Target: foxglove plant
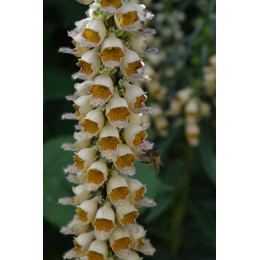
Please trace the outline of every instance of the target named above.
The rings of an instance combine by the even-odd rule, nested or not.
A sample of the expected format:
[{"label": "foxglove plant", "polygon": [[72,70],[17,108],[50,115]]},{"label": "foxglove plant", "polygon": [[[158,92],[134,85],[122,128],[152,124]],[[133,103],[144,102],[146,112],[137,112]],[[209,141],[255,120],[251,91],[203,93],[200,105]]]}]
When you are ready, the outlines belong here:
[{"label": "foxglove plant", "polygon": [[74,164],[68,166],[65,170],[68,180],[76,185],[73,189],[74,197],[60,199],[60,204],[76,206],[76,213],[73,219],[67,226],[62,228],[61,232],[66,235],[74,235],[74,247],[64,255],[64,259],[98,260],[111,259],[128,259],[134,260],[141,259],[138,252],[148,255],[153,255],[155,251],[150,242],[146,237],[146,230],[136,222],[139,215],[138,207],[155,207],[155,202],[151,199],[145,197],[146,186],[132,177],[135,173],[135,163],[154,146],[146,140],[148,136],[146,130],[148,125],[144,123],[143,114],[152,112],[150,108],[145,106],[146,94],[140,87],[139,81],[148,81],[149,79],[143,72],[144,63],[142,57],[146,52],[150,52],[145,43],[145,34],[154,34],[154,30],[147,28],[147,22],[153,17],[151,13],[145,11],[145,6],[121,0],[98,0],[94,2],[90,0],[77,0],[84,5],[91,4],[84,19],[75,23],[76,28],[69,33],[75,49],[61,48],[61,52],[76,55],[80,70],[71,77],[81,82],[75,84],[75,94],[66,98],[74,103],[75,113],[67,113],[63,115],[63,119],[74,119],[78,121],[74,135],[75,143],[71,144],[67,143],[63,145],[63,149],[74,152]]}]

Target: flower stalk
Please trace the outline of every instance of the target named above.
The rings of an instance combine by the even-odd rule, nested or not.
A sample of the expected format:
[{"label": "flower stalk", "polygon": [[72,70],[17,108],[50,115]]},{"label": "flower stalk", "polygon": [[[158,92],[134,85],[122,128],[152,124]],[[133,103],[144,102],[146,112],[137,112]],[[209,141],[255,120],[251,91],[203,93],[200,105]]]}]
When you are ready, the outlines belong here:
[{"label": "flower stalk", "polygon": [[148,135],[146,130],[148,126],[143,119],[144,113],[150,113],[152,109],[145,106],[147,98],[146,94],[140,87],[140,82],[150,80],[143,72],[144,63],[142,59],[146,49],[145,34],[155,31],[146,29],[146,23],[152,18],[152,14],[145,11],[145,6],[121,0],[99,0],[94,2],[90,0],[78,0],[81,4],[88,5],[87,17],[75,23],[76,28],[69,33],[75,49],[61,48],[61,52],[72,54],[78,58],[79,71],[71,76],[80,82],[75,84],[75,94],[66,98],[72,102],[76,113],[67,113],[63,115],[63,119],[73,119],[78,121],[74,135],[75,143],[71,144],[67,143],[62,146],[64,150],[73,151],[74,164],[70,165],[65,169],[68,181],[76,185],[73,189],[74,197],[59,199],[61,204],[75,206],[75,215],[73,219],[67,226],[62,228],[61,232],[66,235],[74,235],[74,247],[64,255],[64,259],[96,260],[115,259],[142,259],[138,254],[153,255],[155,250],[147,238],[145,229],[137,222],[140,214],[138,208],[155,206],[155,202],[151,199],[145,197],[146,186],[134,178],[135,170],[134,163],[153,148],[153,144],[147,141]]}]

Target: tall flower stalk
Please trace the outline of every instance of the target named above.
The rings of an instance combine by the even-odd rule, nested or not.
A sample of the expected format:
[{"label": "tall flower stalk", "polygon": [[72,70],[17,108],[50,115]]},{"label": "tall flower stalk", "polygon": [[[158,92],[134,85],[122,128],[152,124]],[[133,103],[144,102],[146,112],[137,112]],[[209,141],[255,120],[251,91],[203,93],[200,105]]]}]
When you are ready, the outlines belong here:
[{"label": "tall flower stalk", "polygon": [[68,180],[76,185],[73,189],[74,197],[60,199],[60,204],[76,206],[76,213],[73,219],[67,226],[62,228],[61,233],[68,235],[74,235],[74,247],[64,255],[64,259],[100,260],[109,259],[141,259],[138,252],[148,255],[153,255],[155,251],[150,242],[146,237],[146,230],[136,222],[139,215],[138,208],[155,206],[155,202],[151,199],[145,197],[146,186],[132,177],[135,173],[134,163],[147,153],[154,145],[147,141],[147,131],[148,125],[143,122],[143,114],[152,112],[150,108],[145,106],[146,94],[140,86],[142,81],[150,80],[143,72],[144,64],[142,58],[146,52],[155,51],[147,48],[145,41],[145,34],[153,34],[154,30],[147,28],[147,22],[153,17],[151,13],[145,11],[145,6],[121,0],[101,0],[97,1],[79,0],[77,1],[85,5],[91,4],[86,13],[87,17],[75,23],[76,28],[69,32],[74,48],[60,48],[61,52],[75,55],[78,59],[77,65],[81,68],[72,77],[80,82],[75,84],[75,94],[66,98],[74,103],[75,113],[67,113],[63,115],[63,119],[74,119],[78,121],[74,135],[75,143],[71,144],[67,143],[63,145],[63,149],[74,152],[74,164],[68,166],[65,170]]}]

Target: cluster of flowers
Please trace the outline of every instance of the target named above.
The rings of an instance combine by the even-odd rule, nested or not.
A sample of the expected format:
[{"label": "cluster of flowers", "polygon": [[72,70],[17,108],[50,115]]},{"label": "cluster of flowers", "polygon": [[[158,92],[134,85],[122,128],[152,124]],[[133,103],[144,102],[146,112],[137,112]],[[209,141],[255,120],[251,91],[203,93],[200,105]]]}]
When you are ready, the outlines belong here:
[{"label": "cluster of flowers", "polygon": [[148,29],[146,23],[152,18],[152,14],[145,11],[145,6],[121,0],[99,0],[92,4],[93,0],[77,0],[84,5],[91,4],[87,12],[87,18],[75,23],[76,28],[68,34],[73,40],[74,49],[66,48],[61,48],[60,52],[72,54],[79,58],[78,65],[81,70],[72,76],[83,81],[75,84],[75,94],[66,98],[74,102],[75,113],[67,113],[63,115],[63,119],[73,119],[78,120],[77,130],[74,135],[75,144],[64,143],[63,149],[74,152],[74,164],[68,166],[65,170],[68,180],[77,185],[73,189],[75,196],[71,198],[62,198],[59,202],[64,205],[72,205],[76,207],[76,213],[72,221],[60,231],[64,234],[74,235],[74,247],[64,255],[65,259],[95,260],[116,259],[123,259],[136,260],[141,259],[137,252],[147,255],[153,255],[155,251],[147,237],[145,229],[135,221],[139,217],[138,207],[155,207],[155,202],[151,199],[145,197],[146,187],[139,181],[131,177],[135,172],[134,162],[149,150],[154,146],[146,140],[148,136],[146,130],[148,126],[143,120],[143,113],[148,113],[152,110],[145,106],[146,94],[138,85],[138,81],[148,80],[143,71],[144,64],[141,57],[148,51],[145,41],[145,34],[155,33],[152,29]]},{"label": "cluster of flowers", "polygon": [[[199,143],[200,132],[199,123],[200,119],[209,117],[211,113],[211,105],[207,102],[203,101],[200,97],[196,96],[196,94],[193,88],[188,87],[183,89],[182,89],[177,92],[175,98],[171,101],[170,106],[168,113],[169,116],[179,116],[184,108],[185,118],[185,130],[186,138],[189,144],[196,147]],[[207,96],[211,97],[215,97],[216,87],[216,56],[212,56],[210,59],[210,65],[204,68],[204,75],[202,88],[203,86]]]}]

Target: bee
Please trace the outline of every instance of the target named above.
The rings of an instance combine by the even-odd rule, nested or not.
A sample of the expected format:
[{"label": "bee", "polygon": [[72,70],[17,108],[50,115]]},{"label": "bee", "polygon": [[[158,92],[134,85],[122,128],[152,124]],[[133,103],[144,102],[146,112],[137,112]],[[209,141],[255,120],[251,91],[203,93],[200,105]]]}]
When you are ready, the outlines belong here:
[{"label": "bee", "polygon": [[154,169],[155,169],[158,174],[160,170],[160,168],[162,165],[160,154],[160,153],[156,145],[154,145],[154,146],[151,150],[147,151],[147,153],[140,155],[139,160],[144,163],[151,164]]}]

